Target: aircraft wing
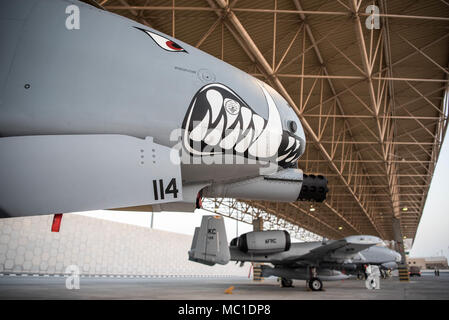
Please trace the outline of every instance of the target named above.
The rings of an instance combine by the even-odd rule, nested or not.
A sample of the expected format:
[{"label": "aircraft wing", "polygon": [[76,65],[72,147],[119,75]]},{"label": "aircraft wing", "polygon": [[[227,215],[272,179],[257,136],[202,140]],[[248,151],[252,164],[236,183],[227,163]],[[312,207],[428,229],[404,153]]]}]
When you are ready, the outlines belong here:
[{"label": "aircraft wing", "polygon": [[298,257],[295,257],[294,261],[292,260],[291,262],[316,262],[334,260],[344,259],[348,258],[361,251],[366,249],[383,241],[379,238],[374,236],[360,235],[356,236],[352,236],[346,237],[342,239],[330,242],[311,250],[307,253]]}]

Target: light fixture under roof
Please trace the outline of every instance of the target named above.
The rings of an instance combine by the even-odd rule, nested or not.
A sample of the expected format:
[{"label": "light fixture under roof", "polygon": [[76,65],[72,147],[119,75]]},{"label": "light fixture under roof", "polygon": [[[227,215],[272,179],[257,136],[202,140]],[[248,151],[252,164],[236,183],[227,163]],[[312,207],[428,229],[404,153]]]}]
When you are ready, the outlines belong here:
[{"label": "light fixture under roof", "polygon": [[403,207],[402,210],[403,211],[405,212],[409,210],[408,209],[407,207]]}]

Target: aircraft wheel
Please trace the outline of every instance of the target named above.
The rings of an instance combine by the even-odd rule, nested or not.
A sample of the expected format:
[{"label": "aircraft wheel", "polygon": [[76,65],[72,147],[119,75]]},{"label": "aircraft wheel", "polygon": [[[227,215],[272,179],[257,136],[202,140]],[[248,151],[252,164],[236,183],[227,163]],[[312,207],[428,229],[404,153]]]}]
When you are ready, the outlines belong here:
[{"label": "aircraft wheel", "polygon": [[285,278],[281,278],[281,287],[293,287],[292,283],[294,282],[290,279]]},{"label": "aircraft wheel", "polygon": [[309,282],[309,288],[313,291],[321,291],[323,286],[321,280],[318,278],[312,278]]}]

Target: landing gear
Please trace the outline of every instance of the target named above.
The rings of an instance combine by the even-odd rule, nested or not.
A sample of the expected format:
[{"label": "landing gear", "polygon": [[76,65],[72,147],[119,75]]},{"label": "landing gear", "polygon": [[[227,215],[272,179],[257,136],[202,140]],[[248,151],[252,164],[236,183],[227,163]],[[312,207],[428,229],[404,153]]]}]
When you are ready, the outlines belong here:
[{"label": "landing gear", "polygon": [[311,290],[314,291],[321,291],[323,287],[323,285],[320,279],[315,277],[313,277],[308,281],[308,285]]},{"label": "landing gear", "polygon": [[290,279],[285,278],[281,278],[281,287],[285,287],[289,288],[293,287],[293,281]]},{"label": "landing gear", "polygon": [[380,275],[381,277],[380,271],[378,266],[374,265],[368,265],[365,270],[365,271],[368,276],[365,282],[366,288],[370,290],[375,289],[380,289]]},{"label": "landing gear", "polygon": [[318,278],[316,268],[314,267],[310,267],[309,270],[310,278],[306,283],[312,291],[320,291],[323,289],[323,285],[320,279]]}]

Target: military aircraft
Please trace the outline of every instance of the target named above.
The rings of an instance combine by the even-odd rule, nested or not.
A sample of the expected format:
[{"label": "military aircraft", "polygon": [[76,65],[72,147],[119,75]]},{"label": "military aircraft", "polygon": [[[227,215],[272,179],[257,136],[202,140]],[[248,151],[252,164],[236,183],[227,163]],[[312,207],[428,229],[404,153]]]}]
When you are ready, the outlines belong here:
[{"label": "military aircraft", "polygon": [[364,235],[349,236],[339,240],[328,240],[321,242],[314,242],[292,243],[288,232],[281,230],[258,231],[246,233],[232,240],[228,246],[223,218],[219,216],[203,216],[201,226],[195,229],[194,237],[189,255],[189,260],[208,265],[221,264],[226,264],[230,261],[243,262],[269,263],[274,266],[263,265],[260,267],[262,277],[276,276],[281,278],[281,286],[286,287],[292,286],[292,279],[306,280],[310,289],[314,291],[322,290],[323,286],[322,281],[335,281],[349,278],[351,274],[358,272],[363,266],[374,265],[387,269],[393,269],[401,260],[401,255],[395,251],[385,247],[379,246],[383,241],[379,238],[374,236]]},{"label": "military aircraft", "polygon": [[328,190],[326,177],[318,175],[307,175],[297,168],[297,160],[304,153],[306,140],[300,121],[285,99],[267,84],[224,62],[198,49],[151,28],[82,1],[69,0],[16,0],[0,2],[0,39],[2,44],[0,67],[0,216],[5,217],[63,213],[101,209],[194,211],[203,196],[278,201],[323,201]]}]

